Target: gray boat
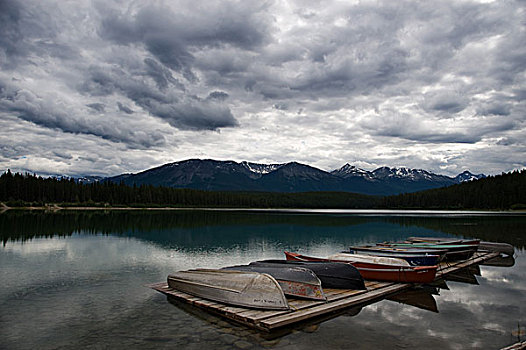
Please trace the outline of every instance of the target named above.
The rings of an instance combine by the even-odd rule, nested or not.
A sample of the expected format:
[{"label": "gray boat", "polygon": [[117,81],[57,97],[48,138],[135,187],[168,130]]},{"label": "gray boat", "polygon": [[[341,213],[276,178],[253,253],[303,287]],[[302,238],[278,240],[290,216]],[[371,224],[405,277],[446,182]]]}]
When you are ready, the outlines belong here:
[{"label": "gray boat", "polygon": [[327,299],[323,291],[320,279],[317,276],[312,270],[306,268],[300,267],[263,266],[245,265],[224,267],[223,269],[264,273],[268,274],[276,279],[280,285],[285,295],[295,297],[308,299],[325,301]]},{"label": "gray boat", "polygon": [[347,263],[323,261],[324,262],[302,261],[278,260],[265,260],[261,261],[250,262],[250,266],[285,267],[302,267],[312,270],[320,280],[324,288],[350,289],[361,290],[365,290],[367,289],[364,283],[364,280],[359,271],[353,266]]},{"label": "gray boat", "polygon": [[194,269],[196,270],[180,271],[169,275],[167,280],[170,287],[177,290],[199,297],[232,305],[251,308],[277,310],[289,310],[289,306],[282,290],[278,282],[271,276],[267,274],[255,272],[226,270],[218,269]]}]

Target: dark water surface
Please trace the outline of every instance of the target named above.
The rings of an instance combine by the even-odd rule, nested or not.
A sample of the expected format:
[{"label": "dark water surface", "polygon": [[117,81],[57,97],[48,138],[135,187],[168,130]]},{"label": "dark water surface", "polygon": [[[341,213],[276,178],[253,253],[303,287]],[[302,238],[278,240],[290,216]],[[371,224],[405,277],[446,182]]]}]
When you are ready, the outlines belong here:
[{"label": "dark water surface", "polygon": [[[526,216],[489,213],[447,213],[433,214],[386,212],[309,212],[187,211],[34,212],[8,211],[0,214],[0,278],[0,349],[138,348],[145,349],[313,349],[427,348],[432,349],[499,348],[516,342],[526,327]],[[410,235],[476,237],[491,241],[509,242],[516,247],[514,266],[483,266],[466,273],[447,283],[448,289],[443,288],[416,301],[417,307],[391,300],[385,300],[357,309],[348,310],[332,318],[312,322],[271,334],[262,334],[168,299],[145,285],[165,280],[170,272],[199,267],[214,268],[272,258],[283,258],[283,251],[288,250],[319,256],[325,256],[344,249],[350,245],[402,239]]]}]

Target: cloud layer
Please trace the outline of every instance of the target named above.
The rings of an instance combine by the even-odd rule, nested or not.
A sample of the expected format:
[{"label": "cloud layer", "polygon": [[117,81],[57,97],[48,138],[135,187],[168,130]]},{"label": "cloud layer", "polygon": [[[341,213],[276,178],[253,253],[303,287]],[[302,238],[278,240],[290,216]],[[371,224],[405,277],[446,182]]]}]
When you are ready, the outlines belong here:
[{"label": "cloud layer", "polygon": [[0,0],[0,168],[52,173],[113,175],[129,171],[137,171],[166,162],[195,157],[272,162],[301,161],[329,170],[348,162],[370,169],[379,166],[409,166],[451,175],[468,168],[475,172],[498,173],[525,166],[526,66],[525,6],[519,1],[441,1],[432,3],[405,1],[310,3],[295,1],[244,2],[229,1],[198,3],[187,1],[140,1],[127,4],[116,1],[80,1],[76,2]]}]

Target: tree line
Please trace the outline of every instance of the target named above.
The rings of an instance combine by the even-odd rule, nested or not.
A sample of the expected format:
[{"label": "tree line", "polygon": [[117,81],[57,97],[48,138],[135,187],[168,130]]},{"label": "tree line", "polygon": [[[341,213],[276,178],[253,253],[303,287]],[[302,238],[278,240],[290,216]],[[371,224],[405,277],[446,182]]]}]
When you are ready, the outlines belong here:
[{"label": "tree line", "polygon": [[344,208],[352,209],[371,208],[406,209],[412,208],[419,209],[526,209],[526,170],[512,172],[447,187],[406,194],[382,197],[343,192],[316,192],[294,193],[256,192],[207,191],[188,189],[181,189],[148,185],[132,186],[106,181],[90,183],[80,183],[72,179],[45,178],[30,174],[12,173],[8,170],[0,176],[0,201],[12,207],[43,206],[50,204],[57,204],[63,206],[99,206],[114,207],[122,206],[143,207],[229,207],[252,208]]},{"label": "tree line", "polygon": [[59,204],[63,206],[107,206],[158,207],[230,207],[253,208],[364,208],[378,206],[379,198],[372,196],[343,192],[316,192],[294,193],[252,192],[209,191],[189,189],[181,189],[166,187],[159,187],[151,185],[129,186],[121,182],[117,184],[107,181],[84,184],[71,179],[44,178],[30,174],[11,173],[9,170],[0,176],[0,201],[10,206],[17,207],[26,206],[42,206],[48,204]]},{"label": "tree line", "polygon": [[447,187],[434,189],[413,193],[396,195],[383,198],[382,205],[388,208],[407,208],[444,209],[526,209],[526,171],[524,169],[476,180],[454,185]]}]

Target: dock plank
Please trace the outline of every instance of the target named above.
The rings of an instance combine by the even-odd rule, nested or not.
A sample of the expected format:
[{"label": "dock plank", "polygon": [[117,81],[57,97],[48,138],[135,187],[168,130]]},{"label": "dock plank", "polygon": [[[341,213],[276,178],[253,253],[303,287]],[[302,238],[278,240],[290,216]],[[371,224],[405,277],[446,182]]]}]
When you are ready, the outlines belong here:
[{"label": "dock plank", "polygon": [[352,306],[365,303],[368,301],[408,288],[408,284],[395,284],[390,286],[379,288],[368,293],[350,297],[338,300],[331,303],[328,303],[292,313],[287,315],[279,316],[260,322],[260,325],[264,328],[269,330],[295,323],[318,316]]}]

